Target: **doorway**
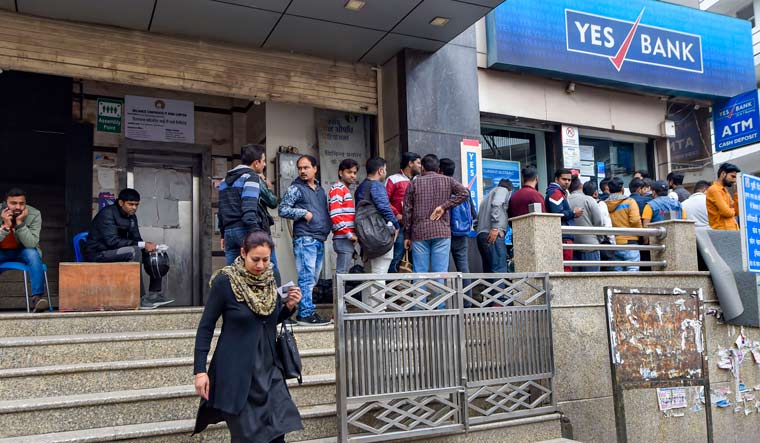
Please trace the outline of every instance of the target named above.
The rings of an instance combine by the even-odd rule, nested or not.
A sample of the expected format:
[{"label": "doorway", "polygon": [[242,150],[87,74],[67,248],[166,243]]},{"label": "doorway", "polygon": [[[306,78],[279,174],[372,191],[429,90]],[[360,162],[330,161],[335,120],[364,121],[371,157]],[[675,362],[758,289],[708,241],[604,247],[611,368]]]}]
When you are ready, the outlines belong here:
[{"label": "doorway", "polygon": [[162,143],[144,142],[126,140],[120,158],[126,166],[125,186],[136,189],[142,196],[137,215],[141,235],[144,241],[167,245],[170,269],[163,282],[163,291],[166,296],[175,300],[173,306],[196,306],[202,304],[207,279],[205,269],[209,264],[210,236],[203,222],[206,210],[210,211],[210,205],[203,195],[203,156],[196,151],[208,149],[204,146],[190,145],[186,147],[169,144],[161,150]]}]

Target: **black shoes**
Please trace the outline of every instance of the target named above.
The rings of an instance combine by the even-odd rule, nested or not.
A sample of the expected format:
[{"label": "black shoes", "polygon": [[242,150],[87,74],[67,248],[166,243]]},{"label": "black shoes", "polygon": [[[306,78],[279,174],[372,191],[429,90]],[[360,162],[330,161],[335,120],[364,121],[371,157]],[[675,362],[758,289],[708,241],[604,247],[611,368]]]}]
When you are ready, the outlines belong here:
[{"label": "black shoes", "polygon": [[316,312],[314,314],[308,317],[299,317],[301,316],[296,317],[296,321],[298,325],[307,326],[319,326],[331,324],[333,323],[333,320],[328,320],[322,319]]}]

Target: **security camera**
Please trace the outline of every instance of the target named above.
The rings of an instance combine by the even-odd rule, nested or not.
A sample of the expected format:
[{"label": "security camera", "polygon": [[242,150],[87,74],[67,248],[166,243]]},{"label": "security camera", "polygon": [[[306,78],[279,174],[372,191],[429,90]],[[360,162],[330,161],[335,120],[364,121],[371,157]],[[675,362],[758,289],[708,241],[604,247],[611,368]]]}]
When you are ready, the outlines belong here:
[{"label": "security camera", "polygon": [[568,94],[572,94],[574,93],[576,88],[576,84],[573,82],[569,82],[566,88],[566,93]]}]

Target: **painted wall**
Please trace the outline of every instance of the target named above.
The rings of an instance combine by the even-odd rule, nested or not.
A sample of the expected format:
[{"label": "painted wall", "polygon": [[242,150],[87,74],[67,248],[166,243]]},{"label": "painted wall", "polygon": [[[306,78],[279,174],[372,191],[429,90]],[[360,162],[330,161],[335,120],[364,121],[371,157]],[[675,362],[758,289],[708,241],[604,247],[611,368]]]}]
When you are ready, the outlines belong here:
[{"label": "painted wall", "polygon": [[[271,161],[275,161],[280,147],[295,146],[300,154],[310,154],[318,157],[316,147],[316,132],[313,107],[275,103],[267,102],[266,107],[266,137],[267,157],[271,160],[267,169],[269,181],[276,183],[276,169]],[[275,221],[272,232],[277,254],[278,264],[283,282],[297,281],[297,276],[292,246],[292,222],[279,217],[276,211],[270,211]],[[285,188],[277,191],[280,196],[284,194]]]},{"label": "painted wall", "polygon": [[576,84],[574,93],[570,94],[566,92],[568,82],[506,72],[479,69],[478,74],[480,105],[481,112],[575,125],[579,126],[648,135],[654,137],[660,137],[659,125],[665,118],[666,107],[664,102],[655,97],[631,94]]}]

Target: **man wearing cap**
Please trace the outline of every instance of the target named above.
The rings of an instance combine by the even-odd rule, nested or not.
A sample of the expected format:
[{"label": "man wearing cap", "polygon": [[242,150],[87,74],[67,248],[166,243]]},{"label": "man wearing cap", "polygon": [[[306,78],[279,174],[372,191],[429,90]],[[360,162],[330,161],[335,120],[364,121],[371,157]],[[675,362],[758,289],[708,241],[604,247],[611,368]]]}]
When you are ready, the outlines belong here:
[{"label": "man wearing cap", "polygon": [[647,203],[642,214],[642,224],[644,228],[650,224],[666,220],[668,212],[676,213],[675,217],[679,219],[686,219],[686,215],[679,201],[673,199],[668,196],[670,189],[668,183],[664,181],[659,180],[652,183],[652,188],[656,197]]}]

